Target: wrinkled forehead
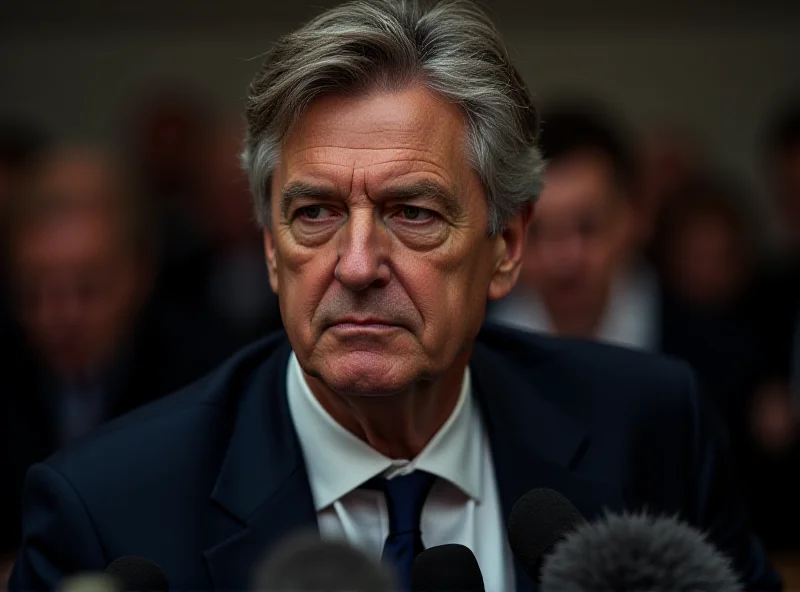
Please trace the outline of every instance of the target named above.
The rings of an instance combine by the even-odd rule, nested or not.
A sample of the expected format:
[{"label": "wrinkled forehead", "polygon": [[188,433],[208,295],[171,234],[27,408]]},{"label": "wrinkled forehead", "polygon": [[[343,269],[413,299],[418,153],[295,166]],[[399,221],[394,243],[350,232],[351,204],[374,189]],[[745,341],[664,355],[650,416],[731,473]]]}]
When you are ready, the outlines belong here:
[{"label": "wrinkled forehead", "polygon": [[422,86],[416,85],[400,90],[386,90],[374,89],[364,94],[326,94],[313,101],[302,114],[282,144],[281,155],[285,161],[303,161],[305,151],[321,151],[333,149],[350,151],[349,158],[362,162],[377,162],[392,157],[392,152],[403,152],[399,156],[461,164],[467,159],[464,151],[465,121],[460,107],[443,99]]}]

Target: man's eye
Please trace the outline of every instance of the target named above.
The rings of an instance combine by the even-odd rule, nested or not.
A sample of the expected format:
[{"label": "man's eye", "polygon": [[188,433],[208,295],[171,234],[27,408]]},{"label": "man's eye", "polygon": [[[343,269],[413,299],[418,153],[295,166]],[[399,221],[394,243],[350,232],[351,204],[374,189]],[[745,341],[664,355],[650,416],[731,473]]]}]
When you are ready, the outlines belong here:
[{"label": "man's eye", "polygon": [[432,211],[416,206],[403,206],[400,212],[403,218],[406,220],[418,222],[423,222],[430,219],[435,215]]},{"label": "man's eye", "polygon": [[317,220],[322,219],[331,214],[329,209],[319,205],[313,205],[309,206],[306,206],[298,210],[298,216],[310,220]]}]

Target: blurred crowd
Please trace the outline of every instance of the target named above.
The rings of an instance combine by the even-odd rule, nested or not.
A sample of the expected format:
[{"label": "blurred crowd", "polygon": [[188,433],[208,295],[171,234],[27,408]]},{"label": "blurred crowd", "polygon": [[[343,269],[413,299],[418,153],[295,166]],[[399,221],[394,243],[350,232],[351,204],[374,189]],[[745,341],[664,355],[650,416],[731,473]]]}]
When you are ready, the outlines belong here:
[{"label": "blurred crowd", "polygon": [[3,251],[0,284],[0,553],[12,554],[19,538],[20,498],[26,468],[106,421],[186,385],[207,373],[240,347],[282,326],[276,298],[271,292],[263,255],[261,234],[252,220],[248,184],[239,164],[244,122],[217,111],[196,96],[172,90],[154,92],[135,109],[125,127],[125,141],[114,148],[64,144],[42,132],[13,121],[0,125],[0,220]]},{"label": "blurred crowd", "polygon": [[[794,474],[800,467],[798,416],[800,409],[800,165],[800,99],[778,108],[759,148],[767,196],[757,195],[735,171],[721,170],[713,155],[700,152],[690,134],[666,127],[640,137],[633,135],[608,107],[583,101],[560,101],[544,109],[541,147],[548,164],[543,193],[535,210],[520,281],[514,294],[490,307],[489,316],[496,321],[532,330],[597,340],[660,353],[684,360],[694,368],[700,388],[712,398],[724,423],[755,528],[772,550],[800,550],[800,489]],[[761,224],[765,209],[775,224]]]},{"label": "blurred crowd", "polygon": [[[19,537],[20,494],[26,468],[107,420],[175,390],[207,373],[238,348],[282,325],[276,299],[270,290],[259,232],[252,219],[248,185],[238,163],[244,130],[240,119],[218,111],[193,94],[168,89],[154,93],[132,111],[119,147],[68,145],[14,119],[0,125],[0,414],[0,553],[12,554]],[[543,194],[536,207],[519,286],[506,300],[489,304],[488,319],[532,330],[599,340],[679,357],[694,367],[701,388],[715,401],[727,430],[755,528],[771,549],[800,548],[800,489],[792,473],[800,467],[800,316],[800,99],[777,110],[759,148],[767,195],[751,191],[735,171],[719,170],[713,155],[700,152],[692,136],[672,126],[636,134],[608,107],[587,100],[563,100],[544,105],[541,147],[548,162]],[[765,229],[759,212],[770,211],[775,223]]]}]

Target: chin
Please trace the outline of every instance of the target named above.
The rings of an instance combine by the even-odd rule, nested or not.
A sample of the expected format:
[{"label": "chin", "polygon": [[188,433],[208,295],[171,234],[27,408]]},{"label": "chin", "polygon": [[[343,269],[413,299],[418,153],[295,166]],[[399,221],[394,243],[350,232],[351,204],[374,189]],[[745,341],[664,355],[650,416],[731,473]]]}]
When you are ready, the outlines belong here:
[{"label": "chin", "polygon": [[384,396],[395,394],[409,387],[422,377],[424,371],[414,355],[402,355],[371,351],[349,351],[338,354],[327,355],[324,363],[320,364],[316,373],[330,389],[343,395]]}]

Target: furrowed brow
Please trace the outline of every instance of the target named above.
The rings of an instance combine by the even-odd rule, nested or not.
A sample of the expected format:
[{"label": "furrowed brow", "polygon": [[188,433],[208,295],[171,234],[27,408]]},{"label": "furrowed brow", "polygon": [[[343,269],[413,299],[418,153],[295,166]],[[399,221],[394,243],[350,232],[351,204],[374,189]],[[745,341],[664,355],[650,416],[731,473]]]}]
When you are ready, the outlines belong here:
[{"label": "furrowed brow", "polygon": [[440,203],[444,209],[446,214],[450,216],[458,216],[462,211],[461,203],[448,189],[436,183],[429,181],[418,181],[408,184],[389,188],[381,192],[385,198],[396,200],[401,200],[424,199]]},{"label": "furrowed brow", "polygon": [[295,182],[286,186],[281,192],[280,201],[279,205],[281,214],[284,219],[288,216],[292,202],[299,199],[310,198],[323,198],[328,199],[335,196],[335,192],[329,187],[302,182]]}]

